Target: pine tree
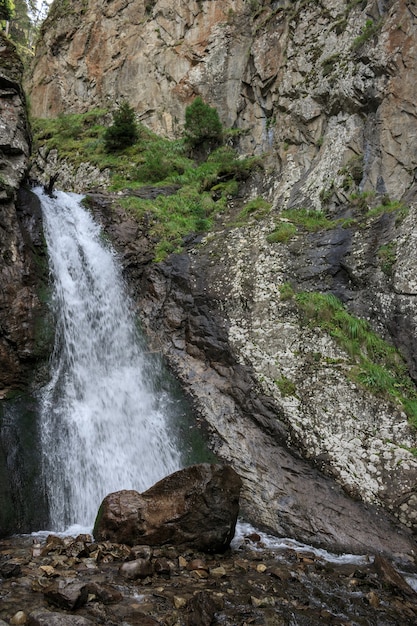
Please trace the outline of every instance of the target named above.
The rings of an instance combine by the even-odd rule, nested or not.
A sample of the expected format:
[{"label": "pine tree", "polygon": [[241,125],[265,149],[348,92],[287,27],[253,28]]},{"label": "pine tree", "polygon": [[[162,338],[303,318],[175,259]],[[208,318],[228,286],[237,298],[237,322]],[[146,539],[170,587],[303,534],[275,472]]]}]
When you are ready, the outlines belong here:
[{"label": "pine tree", "polygon": [[216,108],[208,106],[199,95],[186,109],[185,114],[184,134],[186,139],[193,148],[204,145],[213,146],[219,145],[222,140],[223,129]]},{"label": "pine tree", "polygon": [[113,113],[113,123],[105,132],[104,136],[105,148],[107,152],[111,152],[121,150],[132,145],[137,142],[139,135],[135,117],[135,111],[129,104],[127,101],[123,101],[119,107],[118,110]]}]

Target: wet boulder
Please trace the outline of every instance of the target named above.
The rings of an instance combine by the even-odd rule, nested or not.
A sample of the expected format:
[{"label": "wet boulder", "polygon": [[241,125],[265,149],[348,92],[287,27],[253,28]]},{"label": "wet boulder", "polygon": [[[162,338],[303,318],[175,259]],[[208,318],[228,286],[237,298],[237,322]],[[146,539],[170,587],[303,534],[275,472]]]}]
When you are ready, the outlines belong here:
[{"label": "wet boulder", "polygon": [[81,616],[75,615],[66,615],[66,614],[39,609],[34,611],[30,614],[28,622],[29,626],[93,626],[93,622],[90,620]]},{"label": "wet boulder", "polygon": [[161,480],[145,492],[139,493],[133,490],[124,490],[110,494],[102,501],[95,523],[93,533],[96,541],[109,541],[131,545],[143,544],[156,546],[167,544],[187,547],[206,552],[225,552],[234,536],[239,507],[241,480],[237,473],[229,466],[213,464],[197,464],[174,473]]},{"label": "wet boulder", "polygon": [[70,579],[60,579],[47,588],[44,593],[44,597],[49,604],[68,610],[75,610],[87,603],[88,595],[88,589],[86,585]]}]

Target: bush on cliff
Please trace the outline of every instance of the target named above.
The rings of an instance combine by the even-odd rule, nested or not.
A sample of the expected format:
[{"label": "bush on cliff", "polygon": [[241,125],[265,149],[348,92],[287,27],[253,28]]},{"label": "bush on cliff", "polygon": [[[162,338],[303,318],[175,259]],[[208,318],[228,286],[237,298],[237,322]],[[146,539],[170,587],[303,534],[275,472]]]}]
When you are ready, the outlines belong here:
[{"label": "bush on cliff", "polygon": [[0,0],[0,20],[10,20],[12,17],[14,13],[14,8],[15,10],[14,3],[10,0]]},{"label": "bush on cliff", "polygon": [[203,102],[202,98],[199,95],[186,109],[185,114],[184,135],[187,142],[193,149],[201,147],[214,147],[218,146],[222,143],[223,135],[223,130],[217,110]]},{"label": "bush on cliff", "polygon": [[108,152],[112,152],[124,149],[135,144],[139,137],[138,129],[136,122],[134,109],[130,106],[128,102],[123,101],[119,107],[118,110],[113,113],[113,124],[105,130],[104,136],[105,150]]}]

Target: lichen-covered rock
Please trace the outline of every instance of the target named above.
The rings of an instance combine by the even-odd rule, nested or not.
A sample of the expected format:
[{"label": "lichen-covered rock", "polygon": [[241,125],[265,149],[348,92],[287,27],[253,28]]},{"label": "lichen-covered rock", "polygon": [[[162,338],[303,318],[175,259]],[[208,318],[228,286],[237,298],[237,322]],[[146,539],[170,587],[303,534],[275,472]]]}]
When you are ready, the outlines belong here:
[{"label": "lichen-covered rock", "polygon": [[[349,374],[352,364],[349,356],[325,331],[307,326],[292,298],[287,299],[280,289],[289,279],[297,288],[315,291],[331,287],[360,312],[372,310],[384,289],[389,290],[385,275],[371,264],[367,273],[361,257],[378,247],[374,227],[360,228],[361,253],[354,273],[361,271],[360,288],[353,290],[349,275],[341,269],[357,248],[352,248],[352,231],[340,229],[311,233],[301,231],[287,244],[270,244],[266,238],[275,224],[270,216],[250,221],[246,227],[230,227],[228,221],[187,254],[173,255],[162,264],[148,264],[149,254],[142,236],[132,240],[133,227],[124,229],[121,211],[111,213],[99,196],[95,209],[124,259],[126,277],[138,304],[145,330],[157,349],[161,348],[193,400],[193,406],[210,426],[212,445],[220,458],[234,467],[242,478],[241,509],[254,522],[284,536],[294,536],[307,543],[358,552],[364,544],[378,552],[415,552],[413,537],[394,525],[392,516],[384,514],[384,508],[413,530],[415,526],[415,506],[413,499],[416,464],[412,451],[416,440],[415,430],[409,424],[400,404],[355,383]],[[280,388],[279,380],[288,380],[289,389]],[[375,326],[380,329],[384,319],[381,313]],[[358,497],[373,506],[368,507],[358,502]]]},{"label": "lichen-covered rock", "polygon": [[[142,494],[132,490],[125,490],[108,495],[101,504],[95,524],[93,534],[97,541],[108,540],[129,545],[161,545],[168,544],[187,547],[208,552],[224,552],[229,546],[234,534],[239,508],[239,499],[241,484],[240,478],[232,468],[219,465],[201,464],[188,467],[166,477]],[[138,567],[143,565],[141,561],[137,561]]]}]

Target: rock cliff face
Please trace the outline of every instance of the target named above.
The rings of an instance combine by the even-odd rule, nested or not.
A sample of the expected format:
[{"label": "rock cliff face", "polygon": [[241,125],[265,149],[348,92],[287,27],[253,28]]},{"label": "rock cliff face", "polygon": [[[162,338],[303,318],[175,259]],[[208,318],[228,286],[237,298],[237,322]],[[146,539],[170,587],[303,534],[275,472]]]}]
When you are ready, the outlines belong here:
[{"label": "rock cliff face", "polygon": [[320,207],[322,194],[328,196],[335,188],[338,199],[346,197],[341,185],[347,173],[341,171],[354,156],[358,156],[363,170],[358,176],[361,189],[372,188],[397,198],[413,188],[416,156],[412,147],[415,112],[414,82],[407,78],[415,73],[415,25],[417,9],[414,0],[334,0],[310,1],[179,0],[174,6],[167,0],[144,1],[138,0],[75,0],[69,9],[65,0],[55,0],[43,28],[29,87],[33,114],[39,117],[55,116],[61,112],[79,112],[95,107],[110,107],[125,97],[134,106],[141,120],[158,132],[176,134],[182,129],[185,108],[197,94],[217,108],[224,126],[242,130],[241,149],[248,153],[271,154],[271,193],[275,204],[305,202]]},{"label": "rock cliff face", "polygon": [[[417,461],[412,453],[417,438],[396,398],[372,394],[352,378],[351,356],[326,331],[307,325],[293,299],[284,290],[334,292],[352,312],[368,320],[374,329],[400,349],[412,377],[417,378],[416,314],[415,187],[417,116],[415,92],[417,7],[413,0],[257,2],[205,0],[141,2],[129,0],[73,2],[69,12],[63,0],[55,0],[39,45],[30,86],[33,115],[46,116],[110,105],[124,97],[135,107],[140,120],[158,132],[174,135],[182,128],[185,108],[197,94],[217,108],[224,125],[237,129],[237,147],[242,153],[263,155],[265,174],[248,184],[245,197],[262,195],[271,202],[272,211],[239,227],[226,217],[204,241],[190,243],[189,251],[158,266],[150,265],[141,229],[116,213],[104,218],[116,245],[123,251],[126,274],[131,279],[145,327],[169,359],[212,428],[217,453],[235,466],[245,482],[243,499],[258,510],[258,521],[278,532],[295,532],[305,540],[337,543],[357,547],[358,520],[343,537],[332,525],[331,510],[337,489],[316,471],[321,468],[351,494],[373,505],[382,506],[412,530],[417,531]],[[315,232],[301,225],[287,242],[270,243],[266,236],[290,220],[282,211],[291,207],[322,210],[328,221]],[[347,512],[345,501],[340,499],[337,510]]]},{"label": "rock cliff face", "polygon": [[25,389],[40,358],[46,356],[48,343],[45,332],[47,319],[41,299],[41,285],[47,274],[47,266],[43,241],[40,211],[29,192],[21,186],[29,166],[31,140],[27,117],[26,104],[22,86],[23,67],[13,45],[0,34],[0,287],[0,398],[2,402],[0,408],[0,535],[28,528],[23,523],[24,514],[21,507],[34,491],[35,460],[33,456],[36,445],[36,424],[32,407],[22,399],[3,400],[9,395]]},{"label": "rock cliff face", "polygon": [[24,385],[29,369],[39,355],[40,342],[38,320],[42,311],[36,284],[40,272],[35,270],[35,258],[39,259],[42,255],[42,246],[40,213],[35,206],[30,206],[29,197],[21,188],[21,184],[28,171],[31,146],[31,139],[27,119],[26,104],[22,86],[23,66],[12,44],[1,35],[0,40],[0,202],[0,279],[1,283],[0,306],[0,399],[9,390]]}]

